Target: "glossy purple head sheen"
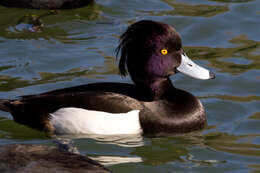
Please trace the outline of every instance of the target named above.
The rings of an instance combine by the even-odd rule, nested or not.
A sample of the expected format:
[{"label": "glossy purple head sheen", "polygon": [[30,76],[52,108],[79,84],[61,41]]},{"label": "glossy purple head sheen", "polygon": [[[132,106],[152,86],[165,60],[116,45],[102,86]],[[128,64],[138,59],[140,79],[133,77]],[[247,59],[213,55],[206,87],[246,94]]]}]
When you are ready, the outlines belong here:
[{"label": "glossy purple head sheen", "polygon": [[[181,55],[183,51],[181,48],[181,39],[178,33],[169,25],[157,22],[145,20],[132,24],[134,25],[129,26],[125,33],[120,38],[121,42],[117,49],[117,55],[121,50],[121,56],[119,64],[119,70],[122,75],[126,75],[128,71],[132,79],[135,83],[143,82],[144,80],[148,82],[149,81],[151,82],[161,78],[166,78],[170,75],[174,74],[176,69],[181,63]],[[165,48],[168,51],[165,55],[160,51]]]}]

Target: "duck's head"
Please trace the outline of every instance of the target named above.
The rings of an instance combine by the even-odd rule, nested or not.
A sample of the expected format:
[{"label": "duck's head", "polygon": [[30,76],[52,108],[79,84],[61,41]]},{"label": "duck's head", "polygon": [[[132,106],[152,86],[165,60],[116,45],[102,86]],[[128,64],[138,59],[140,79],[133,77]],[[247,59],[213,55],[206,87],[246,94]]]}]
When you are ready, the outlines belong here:
[{"label": "duck's head", "polygon": [[181,72],[192,77],[199,79],[209,79],[214,78],[214,74],[208,70],[199,66],[189,59],[183,50],[180,35],[176,32],[174,28],[164,23],[146,20],[144,20],[135,23],[128,27],[126,31],[120,38],[121,41],[117,49],[117,54],[121,52],[121,56],[119,64],[119,70],[122,75],[126,75],[128,71],[132,79],[135,83],[139,83],[144,81],[148,82],[148,81],[152,82],[161,79],[166,79],[177,72]]}]

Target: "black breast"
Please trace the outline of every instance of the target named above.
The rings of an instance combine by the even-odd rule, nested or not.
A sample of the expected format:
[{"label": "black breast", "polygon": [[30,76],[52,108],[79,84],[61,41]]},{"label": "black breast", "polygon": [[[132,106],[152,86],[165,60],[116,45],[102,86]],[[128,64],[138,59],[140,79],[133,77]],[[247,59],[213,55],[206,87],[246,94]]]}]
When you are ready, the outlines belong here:
[{"label": "black breast", "polygon": [[156,136],[166,134],[180,133],[189,132],[201,129],[205,126],[206,122],[206,118],[204,109],[202,105],[198,99],[191,94],[182,90],[175,89],[177,90],[173,93],[170,93],[163,99],[151,102],[144,102],[146,109],[142,110],[140,115],[142,128],[143,128],[144,134],[149,135]]}]

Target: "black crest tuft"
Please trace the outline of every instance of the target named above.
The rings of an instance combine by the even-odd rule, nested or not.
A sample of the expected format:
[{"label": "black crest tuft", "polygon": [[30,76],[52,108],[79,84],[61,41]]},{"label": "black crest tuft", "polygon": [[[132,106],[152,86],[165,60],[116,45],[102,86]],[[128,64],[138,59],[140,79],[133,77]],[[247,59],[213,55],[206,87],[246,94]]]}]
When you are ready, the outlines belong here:
[{"label": "black crest tuft", "polygon": [[120,52],[121,50],[121,54],[119,64],[119,71],[122,76],[126,76],[127,74],[126,65],[127,53],[126,44],[127,40],[126,37],[127,33],[126,32],[122,35],[121,35],[120,39],[120,43],[116,49],[115,52],[116,50],[116,57],[118,58]]},{"label": "black crest tuft", "polygon": [[119,54],[121,51],[121,54],[119,64],[119,71],[122,76],[126,76],[127,75],[126,62],[128,54],[128,48],[132,41],[131,41],[134,36],[134,32],[133,31],[134,29],[132,24],[126,31],[126,32],[121,35],[120,38],[120,42],[117,48],[116,49],[116,56],[117,58]]}]

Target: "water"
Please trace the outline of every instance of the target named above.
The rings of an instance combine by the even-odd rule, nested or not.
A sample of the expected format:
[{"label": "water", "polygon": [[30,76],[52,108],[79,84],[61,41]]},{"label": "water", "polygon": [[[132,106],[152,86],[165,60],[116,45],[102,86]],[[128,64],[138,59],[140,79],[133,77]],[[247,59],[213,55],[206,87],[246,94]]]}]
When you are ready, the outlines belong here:
[{"label": "water", "polygon": [[[117,64],[114,51],[118,43],[118,38],[128,25],[142,19],[158,20],[173,25],[182,36],[184,47],[187,53],[192,59],[215,72],[217,79],[208,81],[199,81],[179,74],[172,77],[174,85],[190,92],[197,96],[203,103],[207,113],[208,125],[206,129],[197,132],[181,135],[151,139],[140,136],[115,136],[111,137],[99,136],[63,136],[73,140],[81,153],[99,161],[115,172],[120,173],[147,172],[151,173],[186,172],[260,172],[260,94],[259,90],[260,80],[260,0],[182,0],[150,0],[138,1],[98,0],[93,5],[78,9],[59,11],[58,14],[42,17],[43,28],[36,32],[32,32],[32,26],[19,21],[26,15],[41,15],[47,12],[43,10],[21,9],[7,8],[0,6],[0,98],[14,98],[20,95],[36,93],[88,83],[105,81],[122,82],[131,82],[129,77],[123,78],[118,75]],[[8,113],[0,112],[0,144],[21,143],[30,143],[48,145],[53,145],[52,140],[43,133],[15,123]]]}]

